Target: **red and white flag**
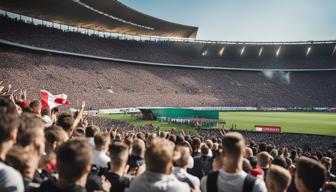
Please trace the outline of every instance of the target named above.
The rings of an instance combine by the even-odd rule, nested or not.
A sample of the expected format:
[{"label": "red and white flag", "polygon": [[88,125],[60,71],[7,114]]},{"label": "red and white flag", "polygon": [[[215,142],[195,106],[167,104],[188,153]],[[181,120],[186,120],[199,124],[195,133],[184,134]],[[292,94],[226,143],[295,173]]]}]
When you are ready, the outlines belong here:
[{"label": "red and white flag", "polygon": [[40,93],[41,100],[42,106],[43,109],[47,108],[52,109],[58,106],[63,105],[69,105],[71,104],[69,100],[67,100],[67,97],[69,97],[65,94],[53,95],[49,92],[45,90],[41,90]]}]

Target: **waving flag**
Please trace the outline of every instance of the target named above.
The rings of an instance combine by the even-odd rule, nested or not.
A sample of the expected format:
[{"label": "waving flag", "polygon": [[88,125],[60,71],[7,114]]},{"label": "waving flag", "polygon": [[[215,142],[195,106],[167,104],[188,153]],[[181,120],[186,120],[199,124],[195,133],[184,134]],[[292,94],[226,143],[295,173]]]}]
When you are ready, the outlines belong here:
[{"label": "waving flag", "polygon": [[54,95],[53,95],[49,92],[45,90],[41,90],[40,93],[41,100],[42,106],[43,109],[47,108],[52,109],[58,106],[63,105],[70,105],[70,101],[68,100],[67,99],[67,95],[63,93],[64,94]]}]

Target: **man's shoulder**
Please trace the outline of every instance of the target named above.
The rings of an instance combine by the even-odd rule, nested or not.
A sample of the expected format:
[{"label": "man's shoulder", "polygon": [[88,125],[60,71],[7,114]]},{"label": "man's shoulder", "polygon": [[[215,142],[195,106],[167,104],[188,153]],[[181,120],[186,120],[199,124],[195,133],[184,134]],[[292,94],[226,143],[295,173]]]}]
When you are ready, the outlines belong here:
[{"label": "man's shoulder", "polygon": [[[13,182],[22,184],[23,182],[21,174],[18,171],[11,167],[1,162],[0,163],[0,181],[1,183],[5,181],[6,182]],[[17,179],[20,178],[22,179]]]},{"label": "man's shoulder", "polygon": [[176,179],[172,184],[172,185],[169,186],[169,190],[167,191],[181,192],[179,191],[183,192],[186,191],[190,191],[190,188],[188,184],[180,181]]},{"label": "man's shoulder", "polygon": [[262,179],[258,178],[257,177],[253,188],[253,192],[267,192],[267,189],[265,183]]}]

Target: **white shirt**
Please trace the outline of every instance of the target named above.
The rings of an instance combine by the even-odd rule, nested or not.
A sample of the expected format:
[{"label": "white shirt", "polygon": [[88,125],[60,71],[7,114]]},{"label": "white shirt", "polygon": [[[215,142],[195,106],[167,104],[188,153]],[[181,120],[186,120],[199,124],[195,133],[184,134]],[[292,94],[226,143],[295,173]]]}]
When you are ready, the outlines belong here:
[{"label": "white shirt", "polygon": [[87,137],[87,139],[90,145],[91,144],[94,148],[95,144],[94,141],[94,137]]},{"label": "white shirt", "polygon": [[179,180],[183,182],[186,179],[184,178],[188,178],[190,182],[195,186],[193,187],[199,188],[200,186],[200,182],[199,178],[192,175],[188,173],[183,169],[180,167],[174,167],[173,173],[176,177]]},{"label": "white shirt", "polygon": [[169,175],[165,175],[158,173],[152,172],[147,170],[143,173],[135,178],[131,183],[129,189],[125,191],[128,192],[190,192],[191,190],[188,184],[179,181],[173,174]]},{"label": "white shirt", "polygon": [[3,192],[14,192],[12,191],[19,192],[23,192],[24,190],[24,186],[22,177],[20,173],[13,168],[1,162],[0,163],[0,191]]},{"label": "white shirt", "polygon": [[194,160],[190,155],[189,158],[188,168],[191,169],[194,167]]},{"label": "white shirt", "polygon": [[[248,174],[243,171],[242,171],[238,173],[228,173],[221,169],[218,176],[217,182],[217,186],[218,192],[241,192],[244,184],[244,181],[247,175]],[[257,179],[253,188],[253,192],[267,192],[267,189],[265,184],[263,180],[259,179]],[[207,190],[207,185],[206,187],[207,180],[207,176],[204,176],[201,181],[201,188],[202,192],[206,192]]]},{"label": "white shirt", "polygon": [[92,164],[97,166],[99,168],[107,168],[108,166],[108,162],[110,162],[110,159],[104,152],[95,150],[93,152],[92,160]]}]

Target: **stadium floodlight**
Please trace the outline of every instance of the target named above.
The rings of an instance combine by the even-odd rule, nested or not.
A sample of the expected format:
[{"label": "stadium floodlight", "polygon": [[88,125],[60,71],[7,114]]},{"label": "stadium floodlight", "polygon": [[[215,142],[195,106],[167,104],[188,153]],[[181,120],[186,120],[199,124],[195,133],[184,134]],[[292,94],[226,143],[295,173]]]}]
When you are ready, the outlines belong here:
[{"label": "stadium floodlight", "polygon": [[208,53],[208,49],[207,49],[202,52],[202,56],[206,56]]},{"label": "stadium floodlight", "polygon": [[277,49],[276,54],[277,58],[280,54],[281,50],[281,46]]},{"label": "stadium floodlight", "polygon": [[225,48],[226,47],[222,47],[219,51],[219,55],[222,56],[223,56]]},{"label": "stadium floodlight", "polygon": [[241,56],[244,54],[246,46],[245,46],[241,49],[240,53],[240,57]]},{"label": "stadium floodlight", "polygon": [[333,50],[332,54],[333,56],[336,52],[336,45],[335,45]]},{"label": "stadium floodlight", "polygon": [[264,47],[261,47],[258,54],[258,57],[260,57],[262,53]]},{"label": "stadium floodlight", "polygon": [[308,56],[309,55],[311,51],[311,47],[308,47],[306,52],[306,56]]}]

